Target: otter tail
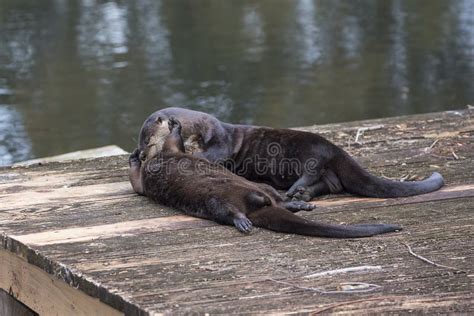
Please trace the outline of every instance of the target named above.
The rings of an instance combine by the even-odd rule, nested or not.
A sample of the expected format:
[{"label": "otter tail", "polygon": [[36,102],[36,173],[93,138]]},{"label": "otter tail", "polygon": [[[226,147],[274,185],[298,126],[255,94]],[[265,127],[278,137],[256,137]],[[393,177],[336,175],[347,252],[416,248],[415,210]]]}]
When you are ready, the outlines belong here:
[{"label": "otter tail", "polygon": [[252,222],[254,226],[268,229],[279,232],[288,233],[311,236],[335,238],[348,238],[369,237],[374,235],[392,232],[403,229],[397,225],[383,224],[368,224],[346,225],[325,224],[306,220],[281,207],[267,206],[246,215]]},{"label": "otter tail", "polygon": [[410,196],[428,193],[440,189],[444,184],[444,180],[441,174],[434,172],[431,176],[424,180],[420,181],[413,181],[401,182],[377,177],[364,170],[354,159],[344,152],[332,160],[330,164],[330,169],[336,173],[346,192],[370,197],[389,198]]}]

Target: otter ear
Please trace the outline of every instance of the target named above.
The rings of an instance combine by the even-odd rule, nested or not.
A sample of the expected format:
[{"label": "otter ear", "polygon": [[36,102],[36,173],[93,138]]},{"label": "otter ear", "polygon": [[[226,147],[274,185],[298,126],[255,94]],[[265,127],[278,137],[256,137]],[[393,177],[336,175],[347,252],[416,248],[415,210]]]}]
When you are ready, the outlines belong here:
[{"label": "otter ear", "polygon": [[157,117],[155,121],[156,124],[161,125],[162,123],[162,118],[161,117]]}]

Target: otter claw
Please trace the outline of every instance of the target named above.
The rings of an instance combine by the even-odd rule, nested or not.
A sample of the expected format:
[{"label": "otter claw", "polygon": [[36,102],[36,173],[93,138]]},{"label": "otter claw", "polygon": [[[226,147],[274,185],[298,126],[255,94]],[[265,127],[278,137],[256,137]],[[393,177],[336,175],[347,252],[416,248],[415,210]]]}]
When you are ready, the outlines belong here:
[{"label": "otter claw", "polygon": [[239,231],[243,233],[250,233],[251,229],[252,231],[253,226],[250,220],[246,218],[237,218],[239,219],[234,219],[234,224]]}]

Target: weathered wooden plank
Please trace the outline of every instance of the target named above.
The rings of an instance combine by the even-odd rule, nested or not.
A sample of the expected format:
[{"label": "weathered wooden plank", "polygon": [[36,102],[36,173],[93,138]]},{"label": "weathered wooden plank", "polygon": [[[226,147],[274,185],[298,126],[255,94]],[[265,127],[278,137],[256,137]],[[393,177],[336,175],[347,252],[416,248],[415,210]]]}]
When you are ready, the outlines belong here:
[{"label": "weathered wooden plank", "polygon": [[[405,209],[401,213],[397,207],[383,208],[368,213],[361,210],[324,215],[327,221],[363,221],[366,216],[375,217],[382,222],[399,216],[407,231],[401,233],[361,240],[349,241],[328,240],[282,235],[260,230],[249,236],[242,236],[230,227],[217,226],[169,235],[165,232],[125,236],[118,238],[71,245],[65,263],[81,271],[87,271],[96,279],[118,288],[130,288],[141,303],[153,297],[153,308],[175,310],[198,309],[216,311],[232,300],[251,302],[254,310],[262,310],[268,304],[273,312],[287,310],[283,302],[294,301],[309,304],[307,300],[316,294],[275,284],[266,279],[282,277],[286,281],[302,286],[330,288],[334,284],[350,281],[367,282],[383,285],[383,294],[395,292],[408,296],[412,289],[418,289],[418,294],[429,295],[432,288],[439,288],[440,294],[449,291],[450,284],[470,284],[466,274],[459,275],[430,266],[409,255],[402,242],[409,242],[416,251],[439,263],[456,266],[460,269],[469,269],[473,251],[465,248],[472,239],[472,219],[469,226],[465,226],[465,219],[473,205],[469,199],[459,202],[447,201],[440,203],[432,202],[431,207],[421,210],[414,205]],[[298,276],[336,268],[367,264],[382,265],[384,273],[376,275],[371,273],[302,281]],[[59,244],[38,248],[50,258],[63,258],[64,245]],[[318,304],[334,302],[333,294],[317,299]],[[443,227],[447,221],[453,231],[447,236]],[[429,214],[434,214],[432,222],[420,222]],[[218,299],[210,302],[208,296],[219,292]],[[279,306],[273,299],[285,297]],[[216,236],[219,236],[219,246],[216,250]],[[200,243],[192,243],[189,239],[197,239]],[[440,275],[433,275],[431,271],[440,271]],[[436,243],[425,243],[434,238]],[[175,304],[180,305],[180,309],[175,309]],[[446,254],[457,254],[449,258]],[[458,256],[464,252],[463,259]],[[229,288],[235,289],[229,294]]]},{"label": "weathered wooden plank", "polygon": [[[87,233],[89,227],[96,226],[104,226],[111,227],[113,223],[135,222],[144,223],[144,229],[148,226],[151,230],[153,225],[146,225],[146,222],[161,221],[160,217],[176,216],[180,212],[167,208],[163,208],[144,198],[134,195],[130,197],[126,196],[121,198],[89,200],[58,206],[43,205],[26,206],[19,209],[12,208],[5,210],[0,218],[0,224],[9,226],[6,231],[11,230],[21,234],[30,234],[34,232],[40,232],[57,231],[57,227],[77,227],[80,222],[80,227],[86,228],[83,233]],[[474,185],[455,185],[445,187],[439,191],[419,196],[395,199],[385,199],[365,198],[349,196],[335,196],[311,202],[318,207],[316,212],[320,214],[350,209],[356,207],[367,209],[392,205],[402,205],[418,203],[423,203],[427,201],[439,201],[474,196]],[[189,222],[167,227],[168,230],[192,228],[203,224],[190,221]],[[128,209],[134,209],[133,214],[123,211]],[[89,238],[96,238],[92,233]],[[87,187],[82,188],[87,192]],[[106,238],[105,233],[101,238]]]},{"label": "weathered wooden plank", "polygon": [[122,236],[130,233],[139,234],[150,232],[169,230],[177,230],[192,227],[203,227],[217,225],[210,221],[202,220],[188,216],[180,215],[173,216],[122,222],[112,224],[64,229],[24,235],[9,235],[13,238],[25,244],[32,246],[49,245],[59,243],[71,243],[111,238]]},{"label": "weathered wooden plank", "polygon": [[[155,229],[177,230],[205,226],[203,220],[175,215],[180,213],[173,210],[156,207],[155,203],[139,197],[134,197],[133,203],[135,199],[142,200],[142,205],[126,204],[127,197],[117,200],[87,201],[88,205],[81,204],[69,208],[52,210],[48,208],[37,211],[26,212],[19,216],[15,210],[9,211],[12,215],[12,219],[0,221],[5,226],[8,222],[11,229],[19,226],[23,226],[22,222],[27,221],[29,225],[30,230],[41,231],[41,233],[32,233],[31,236],[38,236],[43,242],[49,238],[48,234],[55,237],[49,241],[58,240],[63,240],[64,236],[69,235],[69,242],[73,242],[78,238],[94,239],[99,238],[112,238],[129,230],[144,229]],[[436,192],[412,197],[393,199],[365,198],[350,196],[329,198],[311,202],[318,207],[317,213],[319,214],[331,212],[341,208],[348,209],[355,206],[365,208],[422,203],[429,201],[439,201],[467,197],[474,197],[474,185],[458,185],[456,186],[448,186]],[[126,220],[116,212],[106,213],[100,212],[101,219],[97,219],[96,214],[91,214],[102,208],[114,209],[127,205],[134,210],[134,216],[127,216]],[[83,212],[75,214],[70,222],[64,220],[64,215],[76,210]],[[49,216],[47,226],[43,215],[46,211]],[[78,217],[82,219],[80,228],[76,228]],[[60,225],[64,227],[73,227],[60,230],[56,229]],[[96,225],[104,221],[111,224]],[[90,207],[90,203],[97,204],[94,208]],[[17,231],[23,234],[28,234],[24,231]],[[142,219],[142,214],[148,218]],[[152,209],[157,210],[151,213]],[[37,222],[41,227],[36,226]]]},{"label": "weathered wooden plank", "polygon": [[[448,185],[443,190],[425,195],[400,199],[372,199],[349,196],[327,196],[314,201],[318,208],[312,212],[305,212],[300,215],[311,220],[340,223],[388,222],[401,224],[404,228],[402,232],[365,239],[337,240],[288,235],[257,229],[250,235],[242,235],[233,228],[183,216],[177,211],[157,205],[133,193],[127,179],[127,156],[122,156],[22,168],[0,168],[0,225],[2,249],[90,296],[128,314],[144,314],[156,312],[272,313],[309,312],[365,313],[404,312],[411,310],[428,313],[467,313],[473,309],[472,264],[473,260],[474,158],[474,125],[471,111],[454,112],[311,127],[305,130],[318,131],[347,149],[374,173],[395,178],[411,175],[426,176],[435,170],[444,174]],[[366,265],[379,266],[381,270],[329,275],[312,278],[304,277],[318,272]],[[366,293],[320,293],[346,288],[348,282],[370,283],[379,286]],[[405,243],[410,245],[415,252],[439,264],[455,267],[456,271],[423,262],[409,253]],[[353,142],[359,130],[358,143]]]},{"label": "weathered wooden plank", "polygon": [[13,167],[22,167],[37,164],[45,164],[43,163],[62,161],[60,162],[82,159],[90,158],[107,157],[126,154],[128,153],[116,145],[110,145],[96,148],[82,150],[54,156],[38,158],[20,162],[13,164]]},{"label": "weathered wooden plank", "polygon": [[7,316],[37,316],[39,315],[27,307],[4,290],[0,289],[0,315]]},{"label": "weathered wooden plank", "polygon": [[70,286],[60,280],[53,278],[43,270],[26,262],[19,257],[3,249],[0,249],[0,288],[8,289],[13,296],[41,315],[87,315],[108,316],[122,315],[124,314]]}]

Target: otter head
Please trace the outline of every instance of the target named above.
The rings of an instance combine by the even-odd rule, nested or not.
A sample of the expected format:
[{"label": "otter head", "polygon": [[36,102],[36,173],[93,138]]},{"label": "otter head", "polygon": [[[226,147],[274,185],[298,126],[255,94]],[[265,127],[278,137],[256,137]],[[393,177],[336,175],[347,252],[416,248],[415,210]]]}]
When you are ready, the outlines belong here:
[{"label": "otter head", "polygon": [[[168,117],[154,113],[145,121],[140,131],[138,144],[140,152],[144,155],[151,157],[157,154],[162,148],[165,138],[169,134],[168,121]],[[203,151],[203,141],[201,136],[193,133],[193,128],[188,128],[194,123],[183,120],[179,120],[183,123],[182,135],[186,152],[192,154]]]},{"label": "otter head", "polygon": [[160,149],[164,141],[164,137],[169,134],[167,119],[161,116],[155,115],[150,115],[144,123],[140,131],[138,144],[138,148],[141,152],[145,150],[150,145],[158,145]]}]

